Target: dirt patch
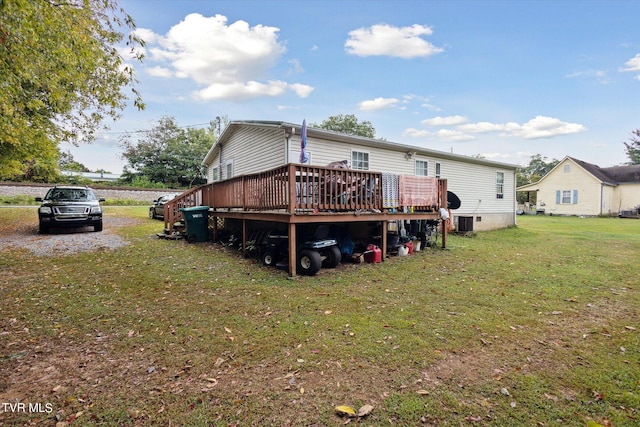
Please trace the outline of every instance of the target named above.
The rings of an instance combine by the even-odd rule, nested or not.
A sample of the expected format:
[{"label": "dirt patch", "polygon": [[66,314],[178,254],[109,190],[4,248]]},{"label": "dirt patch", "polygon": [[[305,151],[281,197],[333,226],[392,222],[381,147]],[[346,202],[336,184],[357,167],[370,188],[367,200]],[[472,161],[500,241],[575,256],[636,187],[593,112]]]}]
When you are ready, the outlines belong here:
[{"label": "dirt patch", "polygon": [[102,249],[114,249],[128,245],[129,243],[113,232],[114,228],[132,225],[139,221],[130,218],[112,217],[105,216],[103,220],[104,228],[102,232],[94,232],[88,227],[73,229],[53,229],[50,234],[39,234],[37,225],[30,225],[22,224],[10,230],[4,230],[4,234],[0,239],[0,246],[6,250],[26,249],[37,256],[58,256]]}]

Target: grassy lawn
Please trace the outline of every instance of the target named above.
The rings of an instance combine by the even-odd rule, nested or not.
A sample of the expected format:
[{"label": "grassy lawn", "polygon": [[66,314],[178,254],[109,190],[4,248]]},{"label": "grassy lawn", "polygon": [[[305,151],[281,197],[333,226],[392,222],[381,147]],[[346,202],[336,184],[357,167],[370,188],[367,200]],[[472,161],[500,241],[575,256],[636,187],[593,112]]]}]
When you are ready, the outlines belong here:
[{"label": "grassy lawn", "polygon": [[[402,426],[428,425],[585,426],[591,420],[603,425],[631,426],[640,424],[640,221],[596,218],[518,217],[519,227],[464,237],[450,236],[448,250],[428,250],[375,265],[344,264],[313,277],[288,278],[286,274],[217,246],[156,239],[163,223],[147,219],[147,208],[107,207],[106,216],[136,218],[130,225],[105,230],[131,242],[126,247],[55,257],[36,256],[27,250],[3,249],[0,266],[0,402],[42,404],[42,412],[0,412],[0,425],[40,425],[331,426],[347,422],[333,409],[339,405],[375,407],[367,417],[350,419],[352,424]],[[36,230],[35,209],[0,209],[0,239],[12,230]]]}]

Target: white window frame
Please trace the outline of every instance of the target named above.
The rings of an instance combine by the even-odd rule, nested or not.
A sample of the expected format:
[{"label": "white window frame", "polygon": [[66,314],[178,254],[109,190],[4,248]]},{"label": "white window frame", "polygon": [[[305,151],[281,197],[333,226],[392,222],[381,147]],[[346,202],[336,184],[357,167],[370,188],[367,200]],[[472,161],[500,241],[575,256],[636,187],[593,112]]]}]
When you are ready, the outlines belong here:
[{"label": "white window frame", "polygon": [[441,164],[440,162],[436,162],[435,165],[435,178],[440,178],[441,176]]},{"label": "white window frame", "polygon": [[429,170],[429,162],[426,160],[415,159],[415,163],[414,170],[414,174],[417,176],[428,176]]},{"label": "white window frame", "polygon": [[225,168],[224,170],[225,174],[224,179],[229,179],[233,177],[234,175],[234,164],[233,159],[230,159],[225,162]]},{"label": "white window frame", "polygon": [[[351,165],[352,169],[359,170],[364,170],[368,171],[370,167],[370,152],[357,150],[351,149]],[[362,159],[354,159],[354,155],[361,155],[366,156],[366,160]]]},{"label": "white window frame", "polygon": [[220,170],[219,166],[215,166],[217,167],[213,167],[211,171],[211,176],[212,182],[216,182],[220,180]]},{"label": "white window frame", "polygon": [[504,199],[504,193],[505,173],[497,170],[496,175],[496,199]]}]

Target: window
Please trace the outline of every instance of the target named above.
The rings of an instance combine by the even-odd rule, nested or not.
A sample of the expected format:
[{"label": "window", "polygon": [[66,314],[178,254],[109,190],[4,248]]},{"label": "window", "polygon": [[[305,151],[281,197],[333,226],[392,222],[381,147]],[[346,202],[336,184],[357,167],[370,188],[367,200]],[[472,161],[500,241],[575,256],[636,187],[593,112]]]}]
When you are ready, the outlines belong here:
[{"label": "window", "polygon": [[435,164],[435,176],[436,178],[440,178],[441,176],[441,163],[437,162]]},{"label": "window", "polygon": [[351,163],[353,169],[362,170],[369,170],[369,153],[367,152],[352,151],[351,156]]},{"label": "window", "polygon": [[571,171],[571,165],[569,164],[565,164],[563,167],[563,172],[568,173],[572,172]]},{"label": "window", "polygon": [[497,172],[496,179],[496,198],[499,199],[503,199],[504,197],[504,172]]},{"label": "window", "polygon": [[225,169],[226,174],[224,178],[227,179],[233,177],[233,160],[230,160],[226,162]]},{"label": "window", "polygon": [[214,182],[219,181],[220,179],[219,171],[219,167],[213,167],[211,173],[211,181]]},{"label": "window", "polygon": [[578,190],[556,190],[556,204],[578,204]]},{"label": "window", "polygon": [[428,176],[428,162],[426,161],[420,160],[416,160],[415,163],[415,175],[418,176]]}]

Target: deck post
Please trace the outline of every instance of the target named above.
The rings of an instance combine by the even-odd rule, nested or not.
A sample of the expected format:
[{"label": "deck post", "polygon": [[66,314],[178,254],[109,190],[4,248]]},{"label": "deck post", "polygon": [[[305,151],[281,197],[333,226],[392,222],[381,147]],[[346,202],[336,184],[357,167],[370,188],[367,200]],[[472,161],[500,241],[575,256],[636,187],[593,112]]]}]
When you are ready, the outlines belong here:
[{"label": "deck post", "polygon": [[289,256],[289,274],[291,277],[295,277],[297,273],[296,270],[297,260],[296,239],[297,241],[296,230],[296,223],[290,222],[288,226],[288,234]]},{"label": "deck post", "polygon": [[242,248],[243,256],[246,256],[246,252],[247,234],[247,220],[243,218],[242,223]]},{"label": "deck post", "polygon": [[288,199],[289,197],[288,204],[289,214],[295,214],[296,200],[296,165],[292,163],[288,165],[288,177],[287,181]]},{"label": "deck post", "polygon": [[[448,210],[448,194],[447,180],[443,178],[440,182],[441,192],[440,196],[440,200],[439,202],[441,207]],[[447,229],[446,220],[442,220],[442,249],[446,249],[447,239]],[[452,222],[452,217],[448,219]]]},{"label": "deck post", "polygon": [[388,223],[386,220],[382,220],[384,221],[381,221],[381,252],[383,262],[386,258],[387,254],[387,231]]},{"label": "deck post", "polygon": [[213,242],[217,242],[218,236],[217,223],[217,218],[216,216],[212,216],[213,227],[212,238]]}]

